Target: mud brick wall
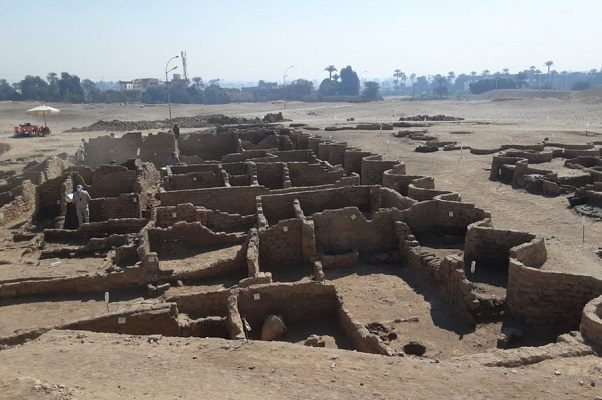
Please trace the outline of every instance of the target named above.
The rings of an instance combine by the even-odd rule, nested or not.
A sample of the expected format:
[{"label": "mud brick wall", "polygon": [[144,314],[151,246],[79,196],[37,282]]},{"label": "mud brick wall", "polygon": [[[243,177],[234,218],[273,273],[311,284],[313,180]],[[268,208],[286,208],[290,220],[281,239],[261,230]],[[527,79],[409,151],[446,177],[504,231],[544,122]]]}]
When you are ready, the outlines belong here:
[{"label": "mud brick wall", "polygon": [[34,219],[36,220],[48,218],[54,218],[60,216],[65,216],[66,210],[65,193],[72,193],[74,188],[70,177],[60,176],[57,178],[51,179],[36,187],[36,209],[34,213]]},{"label": "mud brick wall", "polygon": [[383,181],[383,173],[387,170],[389,170],[399,163],[398,161],[383,161],[381,155],[371,155],[363,158],[361,162],[361,181],[362,185],[372,185],[377,184],[382,185]]},{"label": "mud brick wall", "polygon": [[351,206],[355,206],[366,212],[370,211],[370,187],[364,186],[355,186],[330,189],[305,191],[262,196],[261,200],[264,214],[270,224],[274,224],[283,219],[294,218],[293,202],[296,198],[300,201],[301,207],[306,216],[329,209],[336,209]]},{"label": "mud brick wall", "polygon": [[205,209],[201,207],[194,207],[191,203],[187,203],[174,206],[156,207],[156,226],[161,227],[168,227],[180,221],[193,222],[200,222],[212,230],[218,232],[247,231],[254,226],[256,219],[256,215],[241,216],[240,214],[233,214]]},{"label": "mud brick wall", "polygon": [[409,226],[413,233],[431,232],[439,235],[450,234],[464,236],[469,225],[473,223],[490,217],[489,213],[483,210],[477,208],[472,204],[459,202],[439,200],[430,200],[414,204],[405,215],[404,220]]},{"label": "mud brick wall", "polygon": [[277,151],[272,153],[277,157],[277,161],[286,162],[316,162],[317,158],[311,150],[305,150],[301,149],[299,150]]},{"label": "mud brick wall", "polygon": [[345,149],[344,160],[344,170],[346,174],[355,173],[361,174],[361,170],[362,158],[370,156],[374,154],[367,151],[363,151],[359,149],[351,148]]},{"label": "mud brick wall", "polygon": [[311,164],[303,162],[290,162],[288,165],[289,173],[292,185],[297,187],[310,186],[314,186],[334,183],[345,175],[344,170],[339,168],[331,167],[322,164],[316,163]]},{"label": "mud brick wall", "polygon": [[188,250],[197,250],[219,248],[244,243],[244,235],[221,233],[216,233],[212,231],[198,222],[186,223],[188,222],[179,222],[168,228],[152,228],[148,230],[148,235],[150,246],[150,250],[158,253],[160,257],[164,255],[171,255]]},{"label": "mud brick wall", "polygon": [[303,224],[301,220],[297,219],[286,219],[267,229],[259,229],[259,247],[260,267],[272,270],[282,268],[286,268],[292,265],[302,265],[304,261],[302,242],[302,236]]},{"label": "mud brick wall", "polygon": [[141,218],[141,208],[138,194],[130,193],[124,193],[117,197],[97,198],[92,199],[89,203],[90,215],[91,222],[104,221],[111,219],[130,218]]},{"label": "mud brick wall", "polygon": [[119,138],[108,136],[101,136],[94,138],[90,138],[85,147],[87,155],[86,164],[92,168],[96,168],[104,164],[109,164],[111,160],[119,163],[123,163],[129,159],[136,158],[138,150],[142,145],[142,136],[141,132],[131,132],[125,134]]},{"label": "mud brick wall", "polygon": [[193,205],[202,206],[209,209],[244,215],[256,214],[256,196],[267,194],[270,190],[261,186],[250,186],[248,187],[216,188],[184,190],[164,192],[158,194],[160,200],[162,205],[174,205],[186,203],[192,203]]},{"label": "mud brick wall", "polygon": [[401,216],[393,210],[383,210],[374,214],[371,220],[367,220],[361,212],[354,206],[336,210],[327,210],[323,212],[313,214],[316,242],[318,250],[325,254],[340,254],[355,250],[362,252],[376,252],[397,249],[398,243],[394,228],[395,220]]},{"label": "mud brick wall", "polygon": [[190,173],[209,172],[213,172],[217,174],[220,173],[221,168],[219,163],[209,162],[205,162],[198,164],[186,165],[170,166],[169,169],[172,175],[181,175]]},{"label": "mud brick wall", "polygon": [[[260,333],[266,316],[271,314],[282,316],[285,324],[292,322],[319,321],[328,320],[336,316],[339,304],[334,286],[332,285],[310,282],[308,283],[285,283],[260,285],[240,290],[238,296],[238,308],[240,315],[248,321],[254,331]],[[255,300],[257,293],[260,299]]]},{"label": "mud brick wall", "polygon": [[580,326],[580,330],[583,336],[586,341],[599,349],[602,349],[602,295],[590,301],[584,308]]},{"label": "mud brick wall", "polygon": [[347,148],[347,143],[341,143],[323,142],[318,144],[318,158],[321,160],[326,161],[333,165],[344,165],[345,151]]},{"label": "mud brick wall", "polygon": [[270,189],[280,189],[284,187],[284,163],[276,162],[272,163],[256,163],[257,173],[257,178],[259,184],[266,187]]},{"label": "mud brick wall", "polygon": [[130,193],[134,191],[133,188],[137,178],[137,172],[134,170],[130,170],[122,166],[104,165],[93,171],[92,180],[91,182],[85,182],[89,185],[88,189],[92,197],[116,197],[123,193]]},{"label": "mud brick wall", "polygon": [[36,188],[29,180],[25,180],[18,186],[11,191],[11,200],[0,207],[0,226],[14,221],[24,214],[29,214],[34,209],[36,202]]},{"label": "mud brick wall", "polygon": [[464,248],[464,261],[466,266],[470,265],[472,261],[476,261],[477,269],[484,268],[501,268],[506,270],[508,265],[510,253],[510,249],[521,244],[528,243],[537,236],[526,232],[497,229],[491,228],[489,219],[482,222],[477,222],[469,226],[465,237]]},{"label": "mud brick wall", "polygon": [[510,317],[515,318],[528,325],[561,331],[576,330],[581,320],[583,309],[588,302],[602,294],[602,280],[590,276],[550,271],[527,267],[515,259],[510,258],[506,302]]},{"label": "mud brick wall", "polygon": [[140,159],[145,162],[151,162],[158,168],[164,167],[166,165],[171,154],[176,149],[175,144],[175,138],[173,133],[160,132],[156,134],[151,133],[144,138],[140,148]]},{"label": "mud brick wall", "polygon": [[238,134],[231,132],[224,132],[222,133],[191,133],[187,135],[180,136],[178,142],[180,153],[186,155],[196,155],[205,160],[221,160],[224,155],[235,153],[239,150],[238,145]]},{"label": "mud brick wall", "polygon": [[210,171],[206,172],[193,172],[181,175],[171,175],[167,177],[164,183],[165,190],[179,190],[192,189],[216,187],[223,187],[225,184],[221,173],[216,174],[215,172]]},{"label": "mud brick wall", "polygon": [[314,136],[309,138],[308,139],[308,149],[312,151],[315,155],[319,155],[319,144],[323,142],[327,142],[328,141],[319,136]]},{"label": "mud brick wall", "polygon": [[39,185],[44,182],[59,177],[69,166],[69,162],[55,156],[46,159],[41,163],[24,171],[25,179],[30,180],[35,185]]},{"label": "mud brick wall", "polygon": [[186,313],[192,318],[199,318],[211,316],[220,316],[225,317],[228,313],[228,298],[230,295],[230,290],[219,290],[219,291],[178,295],[166,298],[165,302],[172,303],[176,303],[180,313]]},{"label": "mud brick wall", "polygon": [[252,150],[244,150],[240,153],[236,153],[228,154],[222,157],[222,161],[228,163],[239,162],[243,162],[247,160],[253,159],[266,158],[270,159],[265,161],[271,161],[269,160],[277,161],[277,157],[269,153],[269,149],[254,149]]},{"label": "mud brick wall", "polygon": [[340,306],[337,313],[337,319],[339,324],[352,344],[354,349],[361,352],[367,353],[387,355],[388,353],[387,348],[377,336],[369,333],[367,329],[362,325],[354,321],[352,315],[347,309],[342,306]]},{"label": "mud brick wall", "polygon": [[431,177],[417,177],[408,185],[407,192],[407,196],[412,198],[418,201],[424,201],[434,199],[434,198],[443,194],[449,194],[449,191],[435,189],[434,179]]},{"label": "mud brick wall", "polygon": [[[159,334],[167,336],[180,336],[180,330],[175,313],[167,305],[166,307],[145,311],[141,311],[130,313],[124,313],[124,315],[115,315],[115,314],[88,319],[70,324],[60,327],[64,329],[83,330],[95,332],[117,333],[121,334],[140,335]],[[119,323],[119,317],[125,317],[125,323]]]},{"label": "mud brick wall", "polygon": [[400,210],[408,209],[417,202],[412,199],[403,196],[399,193],[391,189],[382,187],[378,187],[373,189],[372,188],[373,197],[372,201],[376,203],[372,208],[396,208]]}]

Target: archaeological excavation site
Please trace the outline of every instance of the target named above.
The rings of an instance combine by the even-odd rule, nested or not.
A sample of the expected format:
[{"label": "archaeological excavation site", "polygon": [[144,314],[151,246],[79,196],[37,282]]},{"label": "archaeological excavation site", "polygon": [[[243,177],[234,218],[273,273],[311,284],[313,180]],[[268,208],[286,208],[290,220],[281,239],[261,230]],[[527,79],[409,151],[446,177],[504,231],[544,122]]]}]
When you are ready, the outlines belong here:
[{"label": "archaeological excavation site", "polygon": [[[5,234],[0,280],[1,353],[61,332],[83,343],[98,334],[142,342],[151,347],[183,338],[203,349],[205,337],[223,340],[222,349],[238,349],[241,343],[284,343],[280,354],[332,350],[371,354],[390,360],[407,360],[512,369],[556,360],[595,357],[602,347],[602,280],[596,276],[557,268],[548,261],[547,238],[528,231],[495,227],[492,213],[462,200],[462,194],[435,185],[434,177],[421,173],[419,164],[395,160],[348,144],[305,124],[287,122],[233,121],[187,132],[177,138],[170,132],[107,134],[88,138],[83,144],[88,157],[81,163],[65,152],[26,166],[22,173],[4,173],[0,223]],[[489,179],[538,195],[549,196],[571,193],[570,206],[600,206],[601,159],[599,145],[584,146],[549,143],[530,146],[511,146],[495,149]],[[89,222],[81,221],[73,201],[79,187],[89,194]],[[565,162],[552,165],[574,171],[563,175],[529,166],[558,158]],[[472,148],[471,153],[485,156],[494,152]],[[168,163],[174,151],[180,162]]]}]

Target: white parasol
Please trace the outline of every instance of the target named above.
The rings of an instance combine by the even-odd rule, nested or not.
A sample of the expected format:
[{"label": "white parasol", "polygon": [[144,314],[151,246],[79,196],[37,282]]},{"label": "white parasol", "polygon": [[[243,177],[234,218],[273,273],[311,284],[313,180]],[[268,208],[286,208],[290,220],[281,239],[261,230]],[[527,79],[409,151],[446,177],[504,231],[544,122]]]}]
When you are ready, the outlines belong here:
[{"label": "white parasol", "polygon": [[35,107],[26,111],[27,115],[35,115],[37,116],[42,115],[44,119],[44,123],[46,127],[47,125],[46,118],[46,114],[55,114],[60,112],[60,110],[46,105],[41,105],[36,107]]}]

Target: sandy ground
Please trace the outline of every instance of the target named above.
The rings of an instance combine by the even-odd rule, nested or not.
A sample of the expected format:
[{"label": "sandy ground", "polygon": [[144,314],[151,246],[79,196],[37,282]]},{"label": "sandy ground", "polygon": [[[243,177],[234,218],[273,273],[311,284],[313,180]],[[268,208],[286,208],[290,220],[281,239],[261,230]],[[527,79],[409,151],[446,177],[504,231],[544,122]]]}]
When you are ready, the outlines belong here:
[{"label": "sandy ground", "polygon": [[[466,118],[462,123],[441,123],[428,128],[428,135],[433,134],[443,140],[454,140],[465,146],[480,148],[492,148],[509,143],[530,144],[539,142],[548,136],[551,141],[569,143],[585,143],[595,140],[602,140],[602,102],[533,97],[536,93],[527,98],[517,98],[515,92],[490,100],[462,101],[445,100],[441,101],[410,102],[399,99],[363,104],[331,103],[289,103],[285,111],[281,104],[263,103],[236,104],[213,106],[173,105],[173,116],[221,113],[232,116],[260,117],[269,112],[282,111],[286,118],[318,127],[345,124],[346,118],[355,118],[355,122],[392,122],[403,116],[422,114],[443,114]],[[388,159],[398,159],[407,163],[407,173],[434,176],[437,188],[456,191],[462,195],[463,200],[490,211],[496,227],[530,231],[546,237],[549,254],[548,269],[563,270],[602,276],[602,262],[593,252],[602,245],[602,224],[579,216],[566,208],[567,202],[563,196],[552,198],[537,196],[488,180],[491,155],[476,156],[466,151],[439,152],[426,154],[413,152],[418,142],[391,137],[391,131],[349,131],[329,132],[319,131],[323,136],[384,155]],[[166,106],[120,105],[56,105],[63,111],[49,120],[54,133],[47,138],[11,139],[13,125],[26,121],[37,122],[23,112],[35,103],[17,102],[0,102],[0,142],[11,144],[12,149],[0,156],[0,160],[23,158],[41,160],[47,156],[61,151],[74,152],[81,139],[108,134],[104,132],[65,133],[61,131],[74,127],[86,126],[100,119],[146,120],[166,118],[167,114]],[[22,169],[23,161],[3,166],[0,169]],[[585,241],[581,238],[585,224]],[[465,134],[451,133],[459,131],[471,133]],[[560,166],[556,159],[553,166]],[[543,169],[547,164],[539,164]]]},{"label": "sandy ground", "polygon": [[[393,399],[453,398],[594,398],[601,395],[600,386],[589,387],[591,376],[602,376],[599,358],[552,360],[522,369],[501,369],[376,356],[332,349],[310,349],[284,343],[263,343],[241,344],[216,340],[165,338],[157,345],[150,345],[145,338],[72,332],[52,332],[25,346],[0,352],[0,398],[20,399],[153,398],[216,398],[358,398]],[[290,103],[285,111],[280,104],[237,104],[218,106],[174,105],[174,116],[221,113],[232,116],[260,117],[269,112],[283,111],[285,117],[317,127],[344,124],[347,118],[355,118],[355,122],[393,122],[400,117],[421,114],[443,114],[467,118],[465,122],[436,124],[427,131],[443,140],[455,140],[468,147],[491,148],[510,143],[536,143],[547,137],[556,142],[579,143],[602,139],[592,133],[602,133],[602,103],[552,98],[532,98],[501,101],[496,98],[473,101],[446,101],[410,102],[397,99],[367,104]],[[491,211],[495,227],[530,231],[546,237],[549,259],[545,267],[602,276],[602,261],[593,253],[602,243],[602,223],[584,220],[566,208],[566,199],[537,196],[488,180],[491,155],[478,156],[465,152],[414,153],[417,142],[391,137],[391,131],[352,131],[315,132],[407,163],[407,173],[434,176],[437,188],[458,191],[464,200]],[[441,359],[483,351],[494,347],[499,324],[480,325],[475,331],[465,331],[450,319],[447,309],[401,272],[392,272],[387,267],[369,274],[359,269],[330,277],[356,319],[363,323],[419,316],[419,321],[395,325],[401,338],[392,344],[392,349],[405,340],[418,338],[427,344],[427,355]],[[166,118],[166,106],[116,105],[55,105],[63,111],[49,120],[53,133],[47,138],[11,139],[13,125],[27,121],[40,123],[23,113],[35,103],[0,102],[0,143],[9,143],[12,149],[0,155],[0,170],[21,170],[25,162],[65,151],[72,154],[82,139],[106,134],[106,132],[64,133],[66,129],[88,125],[100,119],[145,120]],[[95,315],[104,311],[102,298],[23,299],[0,304],[0,335]],[[24,245],[10,245],[10,227],[1,229],[0,276],[16,280],[30,276],[59,276],[98,268],[66,263],[57,266],[26,264],[30,257],[22,257]],[[137,293],[115,298],[117,308],[143,301]],[[198,286],[170,289],[170,293],[204,290]],[[582,244],[582,222],[587,236]],[[554,369],[562,369],[562,375],[554,375]],[[563,166],[555,159],[554,168]]]},{"label": "sandy ground", "polygon": [[[70,331],[53,331],[22,347],[0,352],[0,398],[11,399],[189,399],[398,399],[505,399],[513,398],[536,399],[594,399],[602,393],[600,378],[591,376],[602,368],[599,359],[589,358],[557,375],[549,364],[521,369],[488,368],[462,363],[433,362],[408,358],[390,358],[333,349],[316,349],[276,342],[236,342],[217,339],[166,338],[153,345],[143,337]],[[591,387],[592,379],[597,386]]]}]

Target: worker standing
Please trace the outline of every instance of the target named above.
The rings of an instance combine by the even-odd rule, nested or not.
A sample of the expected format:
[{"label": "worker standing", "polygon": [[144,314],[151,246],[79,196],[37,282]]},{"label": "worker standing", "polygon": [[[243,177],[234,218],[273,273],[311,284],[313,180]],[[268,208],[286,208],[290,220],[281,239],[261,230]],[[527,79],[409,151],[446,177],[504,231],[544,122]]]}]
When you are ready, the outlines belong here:
[{"label": "worker standing", "polygon": [[178,140],[180,135],[180,128],[179,128],[177,123],[175,123],[173,127],[173,132],[176,140]]},{"label": "worker standing", "polygon": [[80,226],[84,223],[89,223],[89,202],[91,198],[90,194],[85,190],[83,189],[82,185],[77,185],[76,191],[73,193],[73,197],[68,199],[75,205],[78,221]]},{"label": "worker standing", "polygon": [[85,151],[85,139],[82,139],[82,143],[81,143],[76,151],[75,156],[76,160],[78,164],[84,164],[85,160],[85,159],[87,155]]},{"label": "worker standing", "polygon": [[171,166],[177,166],[181,164],[180,160],[176,151],[173,151],[167,162],[168,165]]}]

